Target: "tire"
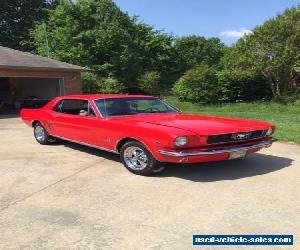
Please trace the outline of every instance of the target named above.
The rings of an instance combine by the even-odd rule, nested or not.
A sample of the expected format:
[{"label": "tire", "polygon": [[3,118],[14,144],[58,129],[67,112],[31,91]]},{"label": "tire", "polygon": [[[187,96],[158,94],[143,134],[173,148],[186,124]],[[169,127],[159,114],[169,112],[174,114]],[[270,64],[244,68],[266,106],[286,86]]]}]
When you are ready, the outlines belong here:
[{"label": "tire", "polygon": [[132,141],[125,143],[122,147],[120,153],[120,157],[122,162],[127,169],[131,172],[137,175],[149,176],[163,171],[164,167],[161,162],[157,161],[152,155],[145,147],[144,145],[138,142],[134,141]]},{"label": "tire", "polygon": [[46,129],[42,126],[42,124],[38,122],[34,126],[34,136],[36,140],[39,144],[46,145],[50,144],[55,141],[55,139],[47,133]]}]

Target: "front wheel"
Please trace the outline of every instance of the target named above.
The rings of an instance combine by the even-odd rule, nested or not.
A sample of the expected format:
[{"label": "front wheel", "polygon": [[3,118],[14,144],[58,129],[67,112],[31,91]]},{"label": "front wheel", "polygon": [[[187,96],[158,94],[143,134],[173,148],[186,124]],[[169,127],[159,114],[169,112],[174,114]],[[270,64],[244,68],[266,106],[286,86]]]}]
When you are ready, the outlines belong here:
[{"label": "front wheel", "polygon": [[153,157],[151,153],[146,149],[144,145],[140,143],[135,141],[130,141],[132,142],[128,142],[122,146],[121,150],[120,155],[122,162],[127,169],[134,174],[147,176],[152,175],[159,172],[162,172],[164,169],[163,165]]},{"label": "front wheel", "polygon": [[51,143],[55,141],[55,139],[48,134],[46,130],[42,125],[42,124],[38,122],[34,126],[34,136],[37,142],[43,145],[46,145]]}]

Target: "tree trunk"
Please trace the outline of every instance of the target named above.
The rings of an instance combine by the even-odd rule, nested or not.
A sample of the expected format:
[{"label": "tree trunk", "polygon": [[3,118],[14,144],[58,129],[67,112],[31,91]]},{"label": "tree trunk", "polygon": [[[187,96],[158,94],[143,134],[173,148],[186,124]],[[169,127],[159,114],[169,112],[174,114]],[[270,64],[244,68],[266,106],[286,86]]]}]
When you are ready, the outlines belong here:
[{"label": "tree trunk", "polygon": [[274,99],[276,96],[276,90],[274,86],[273,81],[269,80],[270,88]]},{"label": "tree trunk", "polygon": [[277,85],[276,80],[273,76],[271,72],[266,71],[262,71],[262,73],[266,79],[269,84],[272,94],[273,98],[275,98],[280,95],[280,90],[278,84]]},{"label": "tree trunk", "polygon": [[281,94],[280,86],[280,82],[277,80],[275,80],[276,92],[276,96],[280,96]]},{"label": "tree trunk", "polygon": [[277,81],[273,78],[271,77],[273,76],[268,76],[267,78],[267,82],[269,82],[269,85],[274,99],[275,98],[277,97],[280,96],[280,90],[278,82],[275,82]]}]

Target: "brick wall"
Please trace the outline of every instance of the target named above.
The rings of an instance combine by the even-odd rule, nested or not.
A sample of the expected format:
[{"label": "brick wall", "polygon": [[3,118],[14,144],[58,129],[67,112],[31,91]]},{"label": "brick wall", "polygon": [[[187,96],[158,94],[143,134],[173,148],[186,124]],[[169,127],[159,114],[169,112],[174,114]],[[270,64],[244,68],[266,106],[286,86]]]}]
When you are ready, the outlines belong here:
[{"label": "brick wall", "polygon": [[34,70],[12,69],[0,69],[0,77],[30,77],[51,78],[58,78],[62,79],[64,88],[64,94],[80,94],[81,92],[81,73],[77,71],[62,71]]}]

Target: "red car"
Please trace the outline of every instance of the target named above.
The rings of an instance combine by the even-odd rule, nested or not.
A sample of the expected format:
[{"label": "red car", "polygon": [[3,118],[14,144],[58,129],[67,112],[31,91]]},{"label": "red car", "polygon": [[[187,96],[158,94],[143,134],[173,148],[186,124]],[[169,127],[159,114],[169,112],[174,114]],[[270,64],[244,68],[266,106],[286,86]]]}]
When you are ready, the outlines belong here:
[{"label": "red car", "polygon": [[249,120],[182,113],[175,108],[156,97],[139,95],[96,94],[98,95],[77,95],[57,97],[40,109],[21,109],[21,117],[24,122],[34,128],[34,136],[39,143],[44,145],[52,142],[58,138],[113,152],[119,154],[123,163],[128,170],[136,174],[147,175],[162,171],[165,163],[194,163],[234,159],[243,157],[248,154],[253,153],[272,144],[272,136],[275,128],[272,124],[262,121]]}]

